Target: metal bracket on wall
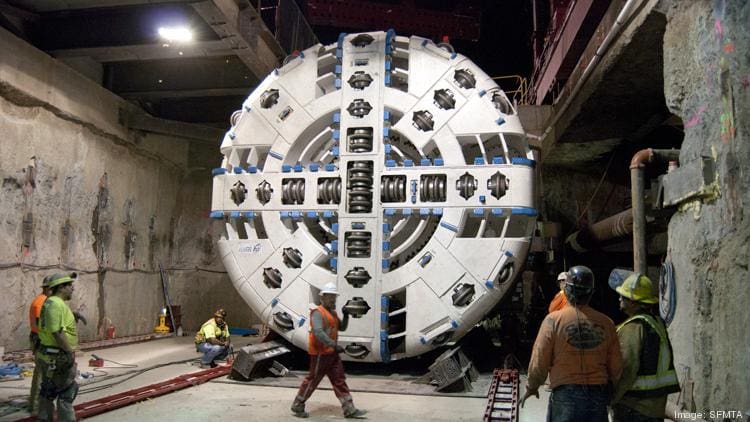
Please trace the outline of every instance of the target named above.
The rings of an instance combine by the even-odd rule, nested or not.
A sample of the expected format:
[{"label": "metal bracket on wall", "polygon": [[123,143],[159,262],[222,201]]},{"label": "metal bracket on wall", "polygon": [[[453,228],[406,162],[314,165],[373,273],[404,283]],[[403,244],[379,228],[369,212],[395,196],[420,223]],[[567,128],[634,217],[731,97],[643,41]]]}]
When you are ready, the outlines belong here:
[{"label": "metal bracket on wall", "polygon": [[675,206],[690,200],[704,200],[716,197],[716,175],[714,167],[714,160],[710,157],[702,156],[702,157],[682,165],[670,173],[666,174],[660,178],[661,184],[657,198],[661,198],[661,205],[665,207],[668,206]]}]

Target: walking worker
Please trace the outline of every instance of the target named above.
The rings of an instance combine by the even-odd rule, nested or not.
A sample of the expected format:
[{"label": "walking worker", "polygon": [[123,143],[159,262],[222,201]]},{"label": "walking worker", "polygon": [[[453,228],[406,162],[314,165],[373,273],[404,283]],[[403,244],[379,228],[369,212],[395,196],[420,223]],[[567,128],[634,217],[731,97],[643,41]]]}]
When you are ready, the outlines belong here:
[{"label": "walking worker", "polygon": [[609,387],[618,380],[622,371],[622,360],[614,324],[610,318],[588,306],[594,290],[594,276],[590,269],[584,266],[573,266],[568,273],[569,279],[565,282],[564,291],[569,306],[549,314],[542,323],[534,345],[529,365],[527,386],[521,405],[532,395],[539,397],[538,390],[549,374],[551,393],[548,406],[547,421],[563,422],[586,421],[608,422],[607,408]]},{"label": "walking worker", "polygon": [[648,277],[634,272],[614,289],[620,296],[620,308],[630,317],[616,328],[623,357],[624,368],[622,376],[616,385],[612,401],[613,421],[641,422],[660,421],[665,417],[665,410],[668,394],[680,391],[678,380],[674,367],[672,349],[665,325],[655,309],[658,303],[658,294],[656,288]]},{"label": "walking worker", "polygon": [[568,279],[568,272],[560,272],[557,278],[557,281],[560,289],[551,302],[549,306],[548,313],[563,309],[567,305],[567,301],[564,292],[564,286]]},{"label": "walking worker", "polygon": [[65,302],[71,300],[74,289],[74,282],[77,276],[75,272],[68,274],[54,274],[49,278],[48,285],[50,295],[45,301],[42,307],[39,320],[39,335],[40,345],[36,356],[42,380],[39,397],[39,406],[38,421],[50,421],[54,420],[55,398],[57,402],[57,421],[62,422],[75,421],[76,417],[73,404],[78,392],[78,385],[75,380],[77,369],[75,358],[75,349],[78,344],[78,336],[76,328],[76,319],[72,311]]},{"label": "walking worker", "polygon": [[197,351],[203,353],[201,360],[201,368],[214,368],[218,365],[214,361],[226,358],[230,352],[231,348],[229,328],[225,320],[227,313],[224,309],[219,309],[215,312],[213,317],[204,323],[196,334],[195,341]]},{"label": "walking worker", "polygon": [[324,376],[328,376],[334,391],[342,406],[345,418],[363,418],[366,412],[354,406],[352,397],[346,382],[343,364],[339,355],[345,350],[337,343],[339,330],[345,332],[349,321],[349,315],[345,308],[343,321],[339,320],[336,310],[336,299],[339,294],[334,283],[327,283],[319,293],[321,304],[311,310],[310,320],[311,328],[309,335],[309,353],[310,357],[309,372],[303,381],[291,408],[295,416],[305,418],[309,416],[305,409],[305,403],[313,393]]}]

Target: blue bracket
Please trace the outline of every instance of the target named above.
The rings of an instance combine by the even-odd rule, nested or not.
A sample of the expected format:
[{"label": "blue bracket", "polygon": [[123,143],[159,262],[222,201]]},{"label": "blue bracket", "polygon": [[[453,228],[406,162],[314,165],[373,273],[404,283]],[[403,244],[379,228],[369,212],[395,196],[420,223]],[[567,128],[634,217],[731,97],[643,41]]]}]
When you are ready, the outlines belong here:
[{"label": "blue bracket", "polygon": [[253,174],[257,173],[258,170],[256,166],[254,165],[249,165],[248,168],[248,172],[252,174]]},{"label": "blue bracket", "polygon": [[227,170],[224,168],[215,168],[213,169],[212,170],[212,176],[215,176],[227,173]]},{"label": "blue bracket", "polygon": [[420,160],[420,166],[430,166],[431,164],[431,163],[430,159],[426,158],[424,158]]},{"label": "blue bracket", "polygon": [[284,155],[272,150],[268,152],[270,156],[279,160],[283,160],[284,156]]},{"label": "blue bracket", "polygon": [[536,161],[534,160],[521,157],[514,157],[510,159],[512,164],[528,166],[533,168],[536,164]]},{"label": "blue bracket", "polygon": [[515,207],[511,209],[511,214],[514,215],[524,215],[534,217],[538,215],[538,214],[537,210],[533,208],[523,207]]},{"label": "blue bracket", "polygon": [[333,163],[329,163],[325,165],[325,170],[329,172],[331,172],[335,171],[335,165]]},{"label": "blue bracket", "polygon": [[458,227],[447,222],[441,220],[440,225],[441,226],[451,231],[456,232],[458,231]]},{"label": "blue bracket", "polygon": [[212,211],[210,214],[210,218],[215,219],[223,219],[224,215],[225,214],[221,211]]},{"label": "blue bracket", "polygon": [[291,172],[292,168],[293,167],[289,164],[283,164],[281,170],[285,173]]}]

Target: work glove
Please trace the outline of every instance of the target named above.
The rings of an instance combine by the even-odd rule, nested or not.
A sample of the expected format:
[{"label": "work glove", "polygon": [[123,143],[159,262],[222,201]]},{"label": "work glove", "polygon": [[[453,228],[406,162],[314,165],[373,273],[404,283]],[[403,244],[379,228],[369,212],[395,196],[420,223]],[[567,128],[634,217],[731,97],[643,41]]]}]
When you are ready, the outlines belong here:
[{"label": "work glove", "polygon": [[336,353],[340,353],[339,354],[344,352],[344,348],[341,346],[337,344],[335,347],[335,348]]},{"label": "work glove", "polygon": [[73,314],[76,321],[77,322],[81,321],[85,325],[87,325],[87,321],[85,317],[79,312],[77,311],[73,311]]}]

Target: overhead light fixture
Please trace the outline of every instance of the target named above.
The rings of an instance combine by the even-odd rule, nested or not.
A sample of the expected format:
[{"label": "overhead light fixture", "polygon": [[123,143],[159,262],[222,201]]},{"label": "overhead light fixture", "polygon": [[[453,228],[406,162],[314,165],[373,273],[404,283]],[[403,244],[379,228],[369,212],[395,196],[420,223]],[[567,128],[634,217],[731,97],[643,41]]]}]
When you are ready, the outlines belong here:
[{"label": "overhead light fixture", "polygon": [[159,27],[158,30],[158,34],[164,39],[170,42],[188,42],[192,41],[193,37],[193,33],[189,28],[185,27]]}]

